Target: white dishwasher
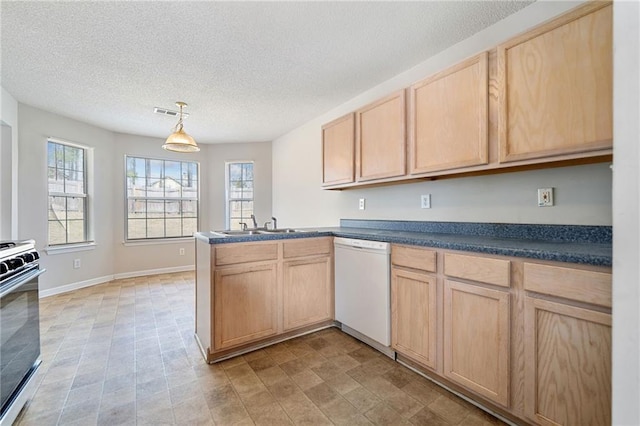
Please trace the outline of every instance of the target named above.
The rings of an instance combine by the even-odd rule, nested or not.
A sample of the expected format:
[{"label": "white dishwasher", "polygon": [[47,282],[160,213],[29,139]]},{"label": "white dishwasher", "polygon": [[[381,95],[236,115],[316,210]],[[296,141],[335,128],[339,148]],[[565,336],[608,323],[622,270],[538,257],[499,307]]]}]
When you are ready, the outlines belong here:
[{"label": "white dishwasher", "polygon": [[390,348],[390,244],[382,242],[335,237],[334,241],[335,253],[335,310],[336,320],[342,324],[343,331],[374,347],[389,356],[394,358],[394,353]]}]

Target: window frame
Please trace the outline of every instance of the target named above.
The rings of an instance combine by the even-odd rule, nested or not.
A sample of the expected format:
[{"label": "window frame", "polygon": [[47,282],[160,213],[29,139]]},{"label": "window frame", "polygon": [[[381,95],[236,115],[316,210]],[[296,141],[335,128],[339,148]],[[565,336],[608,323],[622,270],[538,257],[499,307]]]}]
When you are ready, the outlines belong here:
[{"label": "window frame", "polygon": [[[162,174],[165,175],[165,161],[181,163],[181,168],[183,163],[191,163],[196,165],[196,178],[198,185],[195,198],[183,197],[177,198],[155,197],[131,197],[134,199],[139,199],[157,201],[195,201],[196,205],[196,229],[193,234],[200,229],[200,193],[201,183],[200,162],[192,160],[184,160],[172,158],[163,158],[140,155],[128,154],[124,154],[124,224],[123,228],[125,245],[148,244],[152,244],[156,242],[172,242],[182,240],[188,240],[193,238],[193,235],[166,236],[166,217],[164,217],[165,229],[165,235],[161,237],[129,238],[129,207],[128,166],[128,159],[133,158],[145,160],[145,180],[147,177],[147,170],[146,161],[163,161]],[[180,219],[184,219],[181,213]]]},{"label": "window frame", "polygon": [[[93,230],[93,157],[93,148],[86,145],[54,137],[47,137],[46,142],[46,169],[47,203],[46,226],[47,231],[46,244],[47,251],[61,251],[79,249],[95,245]],[[51,192],[49,188],[49,158],[48,156],[50,143],[82,150],[83,154],[83,193]],[[65,235],[65,243],[51,244],[50,237],[49,225],[51,221],[49,219],[50,197],[79,198],[83,199],[83,241],[68,242],[68,234]]]},{"label": "window frame", "polygon": [[[225,226],[229,231],[231,228],[231,207],[230,209],[231,202],[240,201],[249,201],[253,202],[253,210],[255,215],[255,161],[251,160],[238,160],[234,161],[226,161],[225,164]],[[253,177],[252,181],[253,185],[252,198],[230,198],[230,192],[230,167],[234,164],[251,164],[253,171]],[[246,224],[251,227],[249,223]]]}]

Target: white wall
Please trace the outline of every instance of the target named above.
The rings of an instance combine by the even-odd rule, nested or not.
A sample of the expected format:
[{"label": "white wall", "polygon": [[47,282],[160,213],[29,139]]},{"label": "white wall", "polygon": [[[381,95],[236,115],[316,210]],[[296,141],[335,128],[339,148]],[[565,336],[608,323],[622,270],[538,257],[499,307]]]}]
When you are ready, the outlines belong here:
[{"label": "white wall", "polygon": [[[19,118],[19,158],[18,167],[19,175],[18,208],[20,216],[18,231],[18,239],[34,238],[42,257],[41,265],[48,270],[42,276],[40,289],[46,293],[55,287],[110,277],[113,273],[113,245],[115,240],[113,202],[114,185],[118,184],[112,178],[114,167],[114,137],[112,132],[71,119],[22,104],[18,108]],[[60,254],[48,254],[44,251],[47,241],[47,137],[53,137],[91,147],[94,151],[92,209],[93,228],[96,245],[94,250]],[[73,269],[73,259],[81,259],[81,269]]]},{"label": "white wall", "polygon": [[1,106],[0,107],[0,123],[2,126],[2,137],[0,141],[2,145],[0,152],[0,187],[1,191],[0,200],[0,240],[17,239],[18,227],[17,190],[18,180],[18,104],[14,97],[4,89],[0,87]]},{"label": "white wall", "polygon": [[613,209],[613,369],[613,425],[640,425],[640,316],[640,202],[640,151],[639,147],[640,127],[640,3],[615,1],[614,8],[614,142]]},{"label": "white wall", "polygon": [[[225,161],[250,160],[255,162],[256,196],[255,211],[260,221],[270,220],[271,214],[271,143],[202,145],[199,153],[187,154],[171,153],[162,149],[163,139],[116,133],[26,105],[20,104],[17,111],[20,117],[19,160],[19,199],[17,204],[20,218],[17,238],[34,238],[42,255],[41,265],[48,270],[41,278],[41,291],[46,295],[107,281],[115,278],[188,269],[194,264],[194,241],[190,239],[124,244],[125,190],[124,174],[125,167],[124,158],[126,154],[166,159],[192,160],[200,162],[200,230],[224,229]],[[94,149],[94,180],[92,218],[96,249],[62,254],[49,254],[44,250],[47,239],[47,163],[46,143],[49,136],[84,145]],[[73,259],[81,259],[81,269],[73,269]],[[179,253],[181,248],[186,249],[183,257]]]},{"label": "white wall", "polygon": [[[321,173],[321,125],[377,99],[480,52],[494,47],[501,42],[540,23],[550,19],[576,6],[581,2],[537,2],[532,5],[409,70],[377,86],[300,127],[274,141],[273,146],[273,210],[284,226],[336,226],[342,218],[398,219],[444,221],[460,221],[611,225],[611,172],[608,164],[591,165],[478,177],[445,179],[438,181],[398,184],[377,188],[336,191],[324,191],[320,189]],[[556,187],[556,207],[537,208],[537,187]],[[420,194],[432,194],[432,210],[419,209]],[[359,198],[366,198],[366,211],[360,211],[357,207]]]}]

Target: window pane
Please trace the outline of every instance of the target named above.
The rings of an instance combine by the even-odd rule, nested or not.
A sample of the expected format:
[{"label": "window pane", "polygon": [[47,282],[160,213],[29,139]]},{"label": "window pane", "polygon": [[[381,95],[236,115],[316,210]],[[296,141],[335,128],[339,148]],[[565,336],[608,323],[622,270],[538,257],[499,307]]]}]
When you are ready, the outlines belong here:
[{"label": "window pane", "polygon": [[72,147],[68,146],[64,146],[64,168],[67,170],[73,170],[82,171],[84,162],[84,150],[80,148]]},{"label": "window pane", "polygon": [[188,217],[197,218],[197,201],[183,201],[182,204],[182,213],[183,217]]},{"label": "window pane", "polygon": [[137,199],[133,200],[131,198],[128,202],[128,219],[146,219],[146,200],[141,200]]},{"label": "window pane", "polygon": [[57,221],[61,222],[63,227],[65,227],[66,217],[66,197],[49,197],[49,220]]},{"label": "window pane", "polygon": [[159,178],[163,177],[162,175],[163,161],[161,160],[148,160],[149,162],[149,170],[148,177],[153,178]]},{"label": "window pane", "polygon": [[242,165],[243,175],[243,180],[253,180],[253,164],[251,163],[245,163]]},{"label": "window pane", "polygon": [[183,219],[183,228],[182,235],[185,236],[192,236],[196,231],[197,233],[197,219],[195,218],[187,218]]},{"label": "window pane", "polygon": [[242,164],[240,163],[233,163],[229,165],[229,180],[232,181],[237,181],[242,179]]},{"label": "window pane", "polygon": [[175,219],[173,218],[169,218],[165,220],[166,228],[166,237],[177,237],[182,236],[182,220],[179,218]]},{"label": "window pane", "polygon": [[84,219],[84,206],[85,198],[68,197],[67,200],[67,216],[68,220],[77,220]]},{"label": "window pane", "polygon": [[48,160],[47,163],[49,167],[55,167],[56,163],[56,159],[55,155],[56,149],[56,144],[49,142],[47,148],[47,156]]},{"label": "window pane", "polygon": [[146,219],[128,219],[128,232],[127,239],[142,239],[146,238]]},{"label": "window pane", "polygon": [[159,219],[151,219],[147,220],[147,238],[160,238],[164,237],[164,218]]},{"label": "window pane", "polygon": [[54,144],[55,146],[55,151],[56,167],[62,169],[64,168],[64,146],[59,144]]},{"label": "window pane", "polygon": [[164,201],[157,201],[147,200],[147,218],[164,218]]},{"label": "window pane", "polygon": [[[156,160],[133,157],[127,157],[126,163],[127,171],[127,238],[134,239],[191,236],[197,227],[198,204],[197,163],[168,160]],[[191,198],[195,201],[188,201],[184,198]],[[186,216],[190,220],[185,223]],[[142,169],[141,164],[147,167]]]},{"label": "window pane", "polygon": [[48,226],[48,241],[49,245],[66,244],[66,230],[62,222],[55,220],[49,221]]},{"label": "window pane", "polygon": [[176,161],[165,161],[165,171],[164,176],[173,180],[178,181],[182,179],[181,172],[181,163]]},{"label": "window pane", "polygon": [[235,199],[242,198],[242,182],[240,181],[231,181],[229,184],[229,198],[231,199]]},{"label": "window pane", "polygon": [[80,242],[85,241],[84,232],[85,227],[84,224],[84,220],[69,220],[67,223],[67,233],[68,243],[76,243]]},{"label": "window pane", "polygon": [[[86,150],[79,147],[48,141],[47,150],[47,162],[48,190],[50,194],[56,193],[74,195],[86,195],[87,188],[85,166]],[[48,200],[48,244],[52,245],[82,242],[87,240],[87,225],[86,208],[87,198],[83,196],[57,196],[49,195]]]},{"label": "window pane", "polygon": [[181,217],[181,202],[179,201],[166,201],[165,204],[165,216],[168,218],[177,218]]},{"label": "window pane", "polygon": [[182,196],[181,189],[181,181],[166,177],[168,178],[163,179],[165,192],[165,197],[170,198],[179,198]]},{"label": "window pane", "polygon": [[65,176],[65,193],[80,194],[85,194],[84,181],[84,173],[80,171],[68,170]]}]

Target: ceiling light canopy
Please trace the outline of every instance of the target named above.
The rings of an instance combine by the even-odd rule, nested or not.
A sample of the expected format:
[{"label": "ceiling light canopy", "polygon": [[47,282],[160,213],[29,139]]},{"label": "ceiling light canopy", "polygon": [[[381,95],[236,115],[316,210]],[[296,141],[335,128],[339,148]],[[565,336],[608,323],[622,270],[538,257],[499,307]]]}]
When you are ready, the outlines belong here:
[{"label": "ceiling light canopy", "polygon": [[187,106],[186,103],[178,101],[176,104],[179,108],[179,120],[174,128],[174,132],[167,138],[165,143],[162,148],[169,151],[180,152],[197,152],[201,150],[197,145],[194,139],[183,130],[183,108]]}]

